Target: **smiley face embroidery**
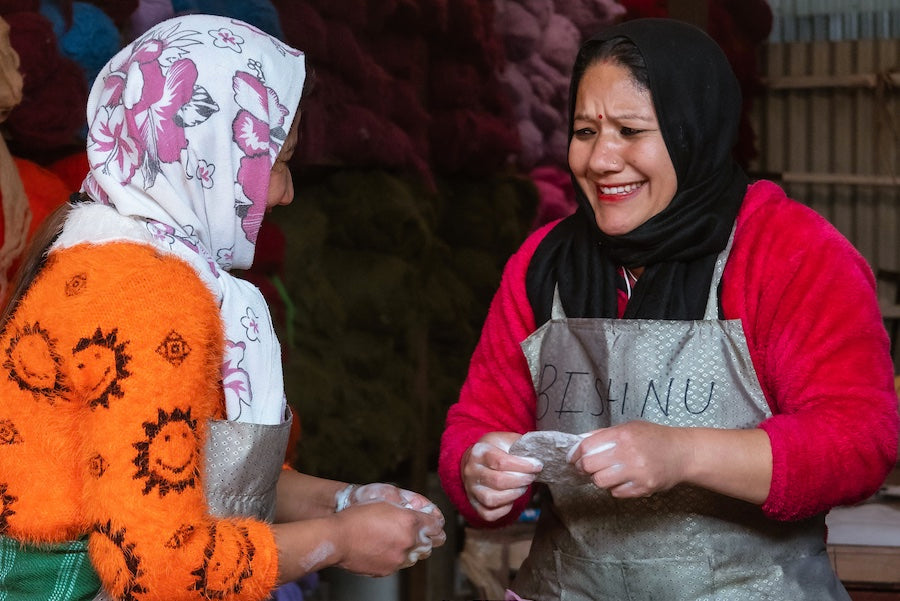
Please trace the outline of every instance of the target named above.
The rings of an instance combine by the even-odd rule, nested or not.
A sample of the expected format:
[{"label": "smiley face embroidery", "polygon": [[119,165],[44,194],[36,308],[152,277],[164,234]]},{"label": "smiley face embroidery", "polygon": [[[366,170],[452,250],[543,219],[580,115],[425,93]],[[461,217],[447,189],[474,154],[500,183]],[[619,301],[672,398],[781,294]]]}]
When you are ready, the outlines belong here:
[{"label": "smiley face embroidery", "polygon": [[197,578],[194,588],[210,599],[223,599],[242,592],[244,581],[253,575],[252,562],[255,551],[246,528],[224,521],[210,526],[210,541],[205,551],[204,565],[193,573]]},{"label": "smiley face embroidery", "polygon": [[74,361],[74,369],[71,376],[73,389],[93,408],[100,406],[109,409],[109,396],[121,398],[124,394],[120,386],[121,382],[131,374],[126,368],[131,357],[125,353],[126,343],[119,343],[117,339],[117,328],[105,335],[99,327],[92,336],[81,338],[72,350]]},{"label": "smiley face embroidery", "polygon": [[145,587],[140,584],[140,580],[143,575],[140,558],[135,551],[135,545],[126,541],[126,532],[124,528],[115,530],[109,522],[95,526],[95,533],[92,537],[90,544],[104,557],[108,558],[103,567],[106,574],[106,581],[111,587],[109,591],[115,598],[125,601],[136,601],[142,598],[140,595],[147,592]]},{"label": "smiley face embroidery", "polygon": [[17,497],[7,493],[8,488],[8,484],[0,484],[0,533],[5,533],[9,526],[8,519],[17,513],[10,508],[18,501]]},{"label": "smiley face embroidery", "polygon": [[196,420],[191,419],[189,409],[186,413],[176,407],[170,414],[159,408],[157,422],[145,422],[143,425],[147,439],[132,445],[139,451],[133,462],[139,468],[133,478],[146,480],[143,494],[148,494],[156,486],[161,497],[173,491],[177,492],[196,486],[199,475],[199,441],[196,431]]},{"label": "smiley face embroidery", "polygon": [[41,328],[39,322],[27,324],[13,335],[5,352],[6,356],[3,366],[8,372],[9,379],[15,381],[22,390],[30,391],[36,400],[43,397],[53,404],[60,394],[66,391],[60,366],[62,361],[56,349],[56,342],[47,331]]},{"label": "smiley face embroidery", "polygon": [[0,445],[10,445],[21,444],[24,440],[15,425],[11,420],[3,419],[0,422]]}]

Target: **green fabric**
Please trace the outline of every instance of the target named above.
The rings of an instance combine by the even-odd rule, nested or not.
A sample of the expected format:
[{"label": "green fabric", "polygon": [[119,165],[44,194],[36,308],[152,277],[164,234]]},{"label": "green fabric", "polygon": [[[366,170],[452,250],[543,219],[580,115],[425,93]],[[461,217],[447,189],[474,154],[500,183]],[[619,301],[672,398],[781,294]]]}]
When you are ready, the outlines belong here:
[{"label": "green fabric", "polygon": [[0,536],[0,601],[88,601],[95,598],[100,588],[100,582],[88,556],[86,538],[55,545],[28,545],[7,537]]}]

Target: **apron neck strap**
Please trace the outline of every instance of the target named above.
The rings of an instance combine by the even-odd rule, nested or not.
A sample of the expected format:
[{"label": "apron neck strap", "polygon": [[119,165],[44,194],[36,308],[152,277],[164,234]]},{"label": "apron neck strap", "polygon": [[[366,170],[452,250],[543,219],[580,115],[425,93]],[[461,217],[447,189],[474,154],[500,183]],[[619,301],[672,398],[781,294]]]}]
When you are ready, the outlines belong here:
[{"label": "apron neck strap", "polygon": [[554,287],[554,292],[552,305],[551,310],[551,319],[564,319],[567,317],[562,306],[561,299],[560,300],[558,281]]},{"label": "apron neck strap", "polygon": [[719,313],[718,290],[732,246],[734,238],[736,226],[733,226],[730,236],[725,248],[719,254],[716,260],[704,315],[704,320],[715,320],[719,318]]}]

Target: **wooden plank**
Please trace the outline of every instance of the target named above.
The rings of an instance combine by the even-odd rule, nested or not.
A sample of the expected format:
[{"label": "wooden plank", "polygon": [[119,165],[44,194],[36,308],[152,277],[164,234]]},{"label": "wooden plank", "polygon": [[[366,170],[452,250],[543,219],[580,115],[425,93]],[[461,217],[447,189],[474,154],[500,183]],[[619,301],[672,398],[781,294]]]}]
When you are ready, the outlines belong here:
[{"label": "wooden plank", "polygon": [[[900,143],[900,113],[898,109],[898,92],[896,87],[886,86],[876,90],[871,94],[874,134],[872,138],[873,153],[877,158],[874,168],[876,174],[886,176],[897,176],[900,172],[900,152],[897,147]],[[874,216],[877,226],[875,234],[877,241],[874,267],[895,270],[900,270],[900,201],[900,185],[873,190],[875,206]],[[900,62],[900,41],[894,40],[877,40],[873,45],[872,68],[880,73],[896,68]],[[885,300],[895,300],[897,296],[896,285],[883,288],[880,292]],[[900,360],[900,353],[896,353],[895,359]]]},{"label": "wooden plank", "polygon": [[[822,74],[820,75],[771,77],[764,78],[763,82],[769,89],[776,90],[824,88],[828,89],[839,88],[876,88],[884,81],[892,85],[900,85],[900,73],[852,73],[841,75]],[[849,42],[838,42],[842,44]]]},{"label": "wooden plank", "polygon": [[[833,158],[832,173],[837,174],[851,173],[854,168],[852,150],[856,134],[853,125],[853,115],[855,104],[852,90],[842,89],[832,89],[828,91],[832,100]],[[835,224],[856,246],[866,256],[873,256],[871,249],[864,248],[867,244],[873,246],[871,232],[860,231],[861,224],[853,186],[844,183],[833,187],[835,210]],[[836,77],[846,76],[855,72],[854,55],[854,42],[843,41],[832,44],[833,54],[832,75]]]},{"label": "wooden plank", "polygon": [[[835,117],[834,112],[835,108],[832,90],[824,89],[814,89],[807,92],[809,96],[809,129],[807,133],[810,149],[810,169],[816,173],[827,173],[833,171],[832,154],[836,146],[834,137]],[[852,218],[844,220],[847,215],[836,215],[832,195],[832,186],[820,183],[813,183],[808,188],[807,203],[828,219],[847,237],[852,231]],[[809,43],[810,61],[809,69],[814,76],[829,76],[832,70],[831,59],[832,44],[825,41],[818,41]]]},{"label": "wooden plank", "polygon": [[[900,39],[862,40],[825,43],[775,43],[765,45],[762,58],[764,80],[770,84],[755,104],[753,118],[758,127],[760,157],[750,168],[782,183],[790,196],[812,206],[835,224],[865,256],[874,270],[882,268],[900,271],[900,113],[898,109],[898,89],[891,78],[900,77],[896,69],[900,61]],[[886,303],[896,303],[896,288],[892,283],[879,286],[879,298]],[[817,86],[804,89],[798,83]]]},{"label": "wooden plank", "polygon": [[[797,183],[826,184],[848,186],[880,186],[893,187],[900,186],[900,176],[857,175],[852,173],[843,172],[827,173],[810,173],[786,171],[781,174],[784,181]],[[836,144],[847,144],[845,149],[837,148],[838,152],[843,155],[852,158],[853,144],[859,142],[854,138],[847,138],[835,137]]]},{"label": "wooden plank", "polygon": [[[811,139],[809,135],[813,122],[810,93],[805,90],[792,90],[787,94],[786,152],[785,171],[811,171],[810,160],[810,151]],[[786,62],[786,75],[808,75],[810,60],[810,45],[806,43],[792,43],[786,46],[787,53]],[[787,191],[792,197],[805,203],[811,204],[812,196],[808,184],[791,184]]]},{"label": "wooden plank", "polygon": [[[755,112],[759,113],[762,124],[759,141],[760,154],[759,163],[759,171],[763,172],[780,173],[787,169],[785,148],[787,127],[787,92],[767,91],[755,105]],[[779,76],[783,74],[786,55],[787,44],[770,44],[765,47],[764,60],[764,71],[773,76]]]},{"label": "wooden plank", "polygon": [[[750,122],[750,126],[755,135],[755,142],[757,150],[757,156],[750,159],[747,167],[750,172],[754,173],[758,173],[762,171],[763,151],[766,145],[765,138],[765,117],[766,92],[763,88],[757,95],[749,99],[751,108],[746,115]],[[766,47],[764,44],[759,51],[759,64],[764,65],[766,58]],[[745,103],[749,100],[745,98]]]},{"label": "wooden plank", "polygon": [[[874,178],[877,174],[872,165],[874,159],[872,127],[872,90],[860,89],[852,92],[851,97],[855,108],[849,118],[853,120],[854,137],[847,142],[853,155],[854,171],[861,176]],[[864,233],[861,240],[852,240],[867,259],[874,270],[877,269],[878,245],[878,226],[875,213],[876,201],[876,187],[864,185],[855,187],[854,194],[859,231]],[[874,68],[874,46],[871,40],[857,40],[852,42],[855,61],[854,68],[856,72],[871,72]]]}]

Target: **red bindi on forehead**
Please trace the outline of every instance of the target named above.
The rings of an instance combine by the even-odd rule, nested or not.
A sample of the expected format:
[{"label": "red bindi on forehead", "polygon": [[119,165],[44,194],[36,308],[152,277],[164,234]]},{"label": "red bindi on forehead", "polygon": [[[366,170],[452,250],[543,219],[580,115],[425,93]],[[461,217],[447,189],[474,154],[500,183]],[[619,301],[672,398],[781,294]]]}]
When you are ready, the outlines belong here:
[{"label": "red bindi on forehead", "polygon": [[602,120],[603,116],[602,114],[598,114],[598,119]]}]

